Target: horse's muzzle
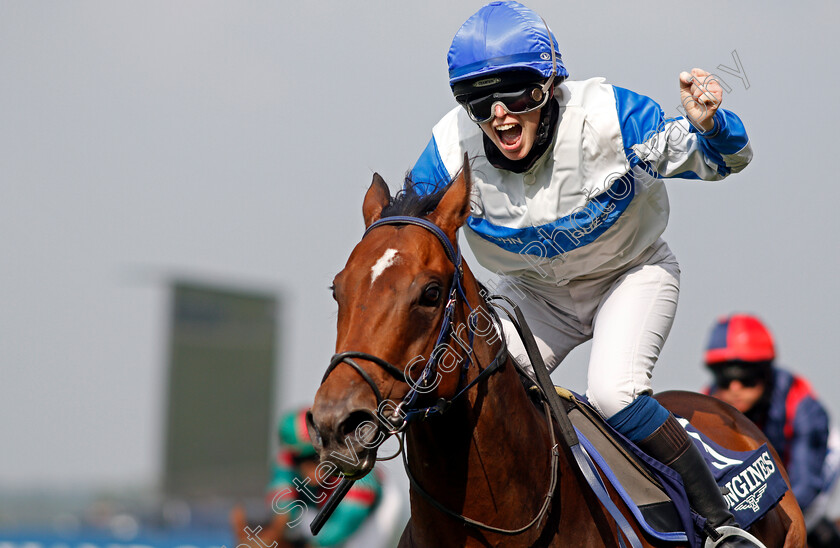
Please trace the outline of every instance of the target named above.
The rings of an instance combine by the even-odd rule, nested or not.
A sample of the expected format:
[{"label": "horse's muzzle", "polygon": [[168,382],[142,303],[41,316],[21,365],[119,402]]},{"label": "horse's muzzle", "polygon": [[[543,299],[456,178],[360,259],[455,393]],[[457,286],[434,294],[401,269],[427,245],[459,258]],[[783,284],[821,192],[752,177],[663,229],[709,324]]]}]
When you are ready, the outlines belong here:
[{"label": "horse's muzzle", "polygon": [[312,443],[319,455],[321,461],[333,464],[337,469],[336,473],[340,473],[352,479],[358,479],[372,470],[376,460],[376,449],[385,437],[375,414],[367,409],[344,410],[318,404],[316,399],[316,403],[307,415],[307,425]]}]

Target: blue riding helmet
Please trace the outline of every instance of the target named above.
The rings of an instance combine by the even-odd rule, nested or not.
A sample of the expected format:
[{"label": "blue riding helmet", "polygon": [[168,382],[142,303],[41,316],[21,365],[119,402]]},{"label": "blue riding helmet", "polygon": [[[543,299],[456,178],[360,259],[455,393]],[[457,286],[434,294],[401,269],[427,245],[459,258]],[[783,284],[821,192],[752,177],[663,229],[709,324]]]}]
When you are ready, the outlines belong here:
[{"label": "blue riding helmet", "polygon": [[[515,1],[495,1],[483,7],[465,22],[457,32],[448,53],[449,80],[451,88],[460,82],[470,81],[502,72],[521,71],[531,72],[538,79],[548,79],[552,73],[552,50],[550,44],[554,45],[556,72],[555,78],[561,81],[569,76],[562,62],[557,43],[541,17],[534,11]],[[496,83],[491,77],[485,85],[492,86]]]}]

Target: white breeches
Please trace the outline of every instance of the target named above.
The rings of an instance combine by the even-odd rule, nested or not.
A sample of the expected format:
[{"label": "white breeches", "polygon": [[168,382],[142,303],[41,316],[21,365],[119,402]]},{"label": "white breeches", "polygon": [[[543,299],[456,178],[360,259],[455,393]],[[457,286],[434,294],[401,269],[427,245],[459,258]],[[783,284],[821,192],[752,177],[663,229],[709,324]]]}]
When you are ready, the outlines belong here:
[{"label": "white breeches", "polygon": [[[539,284],[530,280],[507,278],[496,289],[519,305],[535,337],[548,370],[553,371],[573,348],[589,339],[593,340],[588,369],[587,397],[606,419],[618,412],[640,395],[652,393],[651,380],[652,371],[671,328],[678,303],[680,270],[676,259],[666,243],[661,239],[620,271],[595,278],[574,279],[562,286]],[[514,327],[507,318],[501,317],[510,353],[533,374],[524,348]]]}]

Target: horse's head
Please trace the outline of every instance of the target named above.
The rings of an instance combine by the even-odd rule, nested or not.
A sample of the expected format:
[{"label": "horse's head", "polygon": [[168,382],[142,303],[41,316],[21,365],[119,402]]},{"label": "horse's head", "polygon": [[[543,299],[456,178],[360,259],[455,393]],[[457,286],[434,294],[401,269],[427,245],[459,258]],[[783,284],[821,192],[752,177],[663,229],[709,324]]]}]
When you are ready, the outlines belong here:
[{"label": "horse's head", "polygon": [[[359,477],[373,469],[378,444],[384,439],[384,432],[394,429],[389,420],[399,426],[408,406],[430,405],[440,398],[451,398],[459,386],[459,369],[453,363],[467,354],[463,350],[440,344],[444,329],[449,343],[455,321],[464,322],[464,313],[453,305],[455,293],[463,294],[461,287],[464,271],[457,245],[457,229],[465,222],[470,210],[470,173],[466,158],[460,175],[439,195],[418,201],[416,196],[404,196],[393,199],[384,181],[376,174],[364,200],[363,211],[367,231],[333,282],[334,297],[338,304],[336,353],[316,395],[309,419],[311,436],[322,460],[331,463],[348,477]],[[425,215],[420,224],[413,224],[415,214]],[[413,203],[416,207],[407,211],[402,206]]]}]

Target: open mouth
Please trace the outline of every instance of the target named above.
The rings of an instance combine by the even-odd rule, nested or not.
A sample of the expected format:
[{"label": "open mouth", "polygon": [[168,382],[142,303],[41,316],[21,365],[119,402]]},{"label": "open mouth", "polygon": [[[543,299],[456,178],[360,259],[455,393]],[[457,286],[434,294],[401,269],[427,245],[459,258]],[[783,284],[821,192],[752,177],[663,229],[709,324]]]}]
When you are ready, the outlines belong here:
[{"label": "open mouth", "polygon": [[521,139],[522,131],[522,127],[516,123],[502,124],[494,128],[501,144],[507,149],[513,149],[517,147]]}]

